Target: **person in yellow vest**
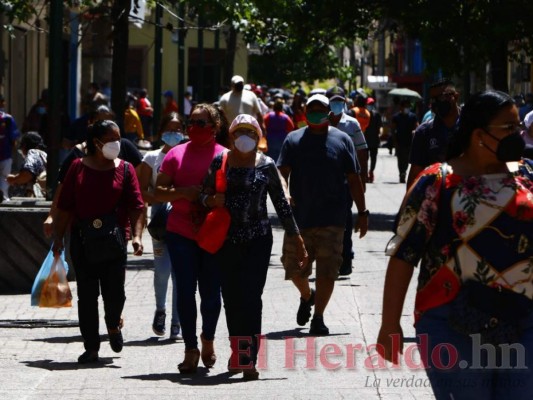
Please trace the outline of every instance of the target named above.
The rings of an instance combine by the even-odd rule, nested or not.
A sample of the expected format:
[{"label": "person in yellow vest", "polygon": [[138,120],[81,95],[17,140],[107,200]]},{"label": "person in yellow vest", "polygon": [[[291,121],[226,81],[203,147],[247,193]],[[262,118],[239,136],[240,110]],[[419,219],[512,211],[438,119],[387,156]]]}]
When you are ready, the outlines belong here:
[{"label": "person in yellow vest", "polygon": [[136,100],[135,96],[129,94],[127,97],[127,103],[126,108],[124,114],[124,137],[140,147],[144,148],[147,141],[144,140],[144,132],[140,118],[136,110]]}]

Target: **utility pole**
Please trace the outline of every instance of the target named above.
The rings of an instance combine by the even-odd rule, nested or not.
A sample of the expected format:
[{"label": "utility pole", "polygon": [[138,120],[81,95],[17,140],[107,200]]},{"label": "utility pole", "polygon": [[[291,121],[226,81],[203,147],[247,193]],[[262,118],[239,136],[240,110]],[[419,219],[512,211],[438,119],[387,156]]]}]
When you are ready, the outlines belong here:
[{"label": "utility pole", "polygon": [[48,117],[47,119],[49,136],[47,166],[47,196],[48,200],[52,199],[55,192],[59,168],[59,153],[62,135],[61,128],[61,100],[63,83],[62,40],[63,14],[63,2],[60,0],[50,0],[49,19],[49,102]]},{"label": "utility pole", "polygon": [[183,2],[180,2],[178,8],[178,15],[180,18],[178,24],[178,58],[177,62],[178,68],[178,101],[179,113],[184,116],[184,107],[185,79],[185,62],[184,58],[185,54],[185,39],[186,33],[184,20],[185,16],[185,6]]},{"label": "utility pole", "polygon": [[158,130],[161,114],[162,73],[163,34],[162,26],[162,20],[163,10],[162,5],[158,2],[156,5],[155,16],[156,24],[155,29],[154,74],[154,84],[153,99],[154,105],[153,124],[152,131],[155,137]]}]

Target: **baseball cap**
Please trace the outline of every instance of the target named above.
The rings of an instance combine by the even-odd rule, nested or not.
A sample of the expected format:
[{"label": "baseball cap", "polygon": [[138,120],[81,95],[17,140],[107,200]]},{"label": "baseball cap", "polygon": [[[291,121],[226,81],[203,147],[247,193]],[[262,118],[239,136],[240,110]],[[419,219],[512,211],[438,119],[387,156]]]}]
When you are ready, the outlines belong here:
[{"label": "baseball cap", "polygon": [[530,130],[529,129],[533,123],[533,111],[530,111],[524,118],[524,124],[526,128],[526,129]]},{"label": "baseball cap", "polygon": [[252,116],[248,114],[240,114],[235,117],[230,126],[229,131],[231,133],[240,128],[244,128],[253,130],[257,133],[260,138],[262,137],[262,131],[260,126],[257,120]]},{"label": "baseball cap", "polygon": [[164,92],[163,95],[165,97],[173,97],[173,92],[169,90],[168,90]]},{"label": "baseball cap", "polygon": [[336,86],[331,88],[326,91],[326,96],[330,101],[337,100],[345,100],[345,90],[340,87]]},{"label": "baseball cap", "polygon": [[323,105],[327,107],[329,107],[329,100],[325,95],[321,94],[317,94],[310,96],[306,103],[307,106],[311,104],[312,102],[317,101],[321,103]]},{"label": "baseball cap", "polygon": [[236,75],[231,78],[231,83],[234,84],[240,83],[244,82],[244,78],[242,76]]}]

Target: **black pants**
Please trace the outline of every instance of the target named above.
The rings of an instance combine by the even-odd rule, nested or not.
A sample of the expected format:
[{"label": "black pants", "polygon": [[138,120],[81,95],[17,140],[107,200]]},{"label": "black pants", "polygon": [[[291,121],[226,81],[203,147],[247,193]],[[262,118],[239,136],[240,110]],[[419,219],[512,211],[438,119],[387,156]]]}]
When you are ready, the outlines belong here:
[{"label": "black pants", "polygon": [[405,177],[409,164],[410,145],[398,145],[396,148],[396,153],[398,166],[398,170],[400,175]]},{"label": "black pants", "polygon": [[373,172],[375,169],[377,160],[378,148],[369,148],[368,151],[369,151],[370,165],[369,171]]},{"label": "black pants", "polygon": [[[262,308],[262,295],[266,280],[273,241],[272,235],[257,238],[243,244],[234,244],[226,242],[218,254],[221,271],[221,278],[222,294],[226,316],[227,325],[233,352],[236,353],[237,349],[250,349],[250,354],[249,358],[241,353],[240,361],[241,365],[247,365],[251,362],[256,363],[259,347],[258,336],[261,332]],[[241,339],[239,344],[237,339]]]},{"label": "black pants", "polygon": [[346,204],[347,202],[345,229],[343,239],[343,249],[342,253],[344,270],[342,271],[344,274],[348,272],[348,268],[350,271],[352,267],[352,261],[354,257],[353,243],[352,239],[352,235],[354,227],[354,222],[352,212],[353,199],[352,198],[348,187],[346,184]]},{"label": "black pants", "polygon": [[85,350],[98,351],[100,347],[98,299],[101,290],[105,314],[105,321],[107,328],[114,329],[118,327],[126,298],[124,289],[126,265],[126,258],[111,264],[93,266],[86,263],[83,256],[83,249],[78,230],[73,228],[71,236],[71,256],[76,275],[78,299],[78,314],[80,330],[84,341]]}]

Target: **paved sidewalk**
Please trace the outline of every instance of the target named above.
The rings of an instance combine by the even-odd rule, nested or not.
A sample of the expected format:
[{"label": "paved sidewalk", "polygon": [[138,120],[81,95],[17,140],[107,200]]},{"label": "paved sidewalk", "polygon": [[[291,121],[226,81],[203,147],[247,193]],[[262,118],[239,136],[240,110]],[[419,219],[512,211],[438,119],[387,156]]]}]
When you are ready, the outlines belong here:
[{"label": "paved sidewalk", "polygon": [[[129,257],[126,284],[125,326],[124,330],[125,346],[120,354],[113,353],[105,341],[99,354],[103,361],[95,366],[79,366],[75,360],[84,351],[77,323],[77,304],[70,309],[42,309],[30,307],[30,295],[3,295],[0,307],[0,399],[161,399],[165,398],[228,399],[244,398],[253,399],[277,398],[282,399],[433,399],[424,370],[405,367],[375,369],[380,362],[372,348],[376,340],[381,318],[381,298],[387,260],[383,251],[390,236],[392,221],[405,191],[405,185],[399,184],[395,157],[389,155],[387,149],[380,149],[375,183],[367,186],[367,205],[371,212],[369,234],[361,241],[354,235],[356,256],[353,275],[339,279],[325,315],[325,321],[331,332],[329,337],[315,338],[307,336],[308,327],[299,328],[294,320],[300,297],[291,283],[283,280],[283,269],[279,260],[283,233],[279,228],[275,229],[273,255],[263,299],[263,332],[266,336],[265,353],[259,381],[243,382],[239,375],[231,376],[226,372],[226,362],[230,354],[224,311],[221,312],[215,344],[218,356],[217,365],[209,371],[202,367],[196,376],[180,376],[176,367],[183,357],[183,342],[154,337],[151,329],[154,307],[152,256],[151,241],[147,233],[144,237],[146,253],[143,257]],[[407,300],[402,324],[408,345],[413,345],[414,334],[412,314],[415,285],[413,281]],[[77,286],[73,282],[71,286],[75,298]],[[104,322],[102,317],[100,331],[104,333]]]}]

